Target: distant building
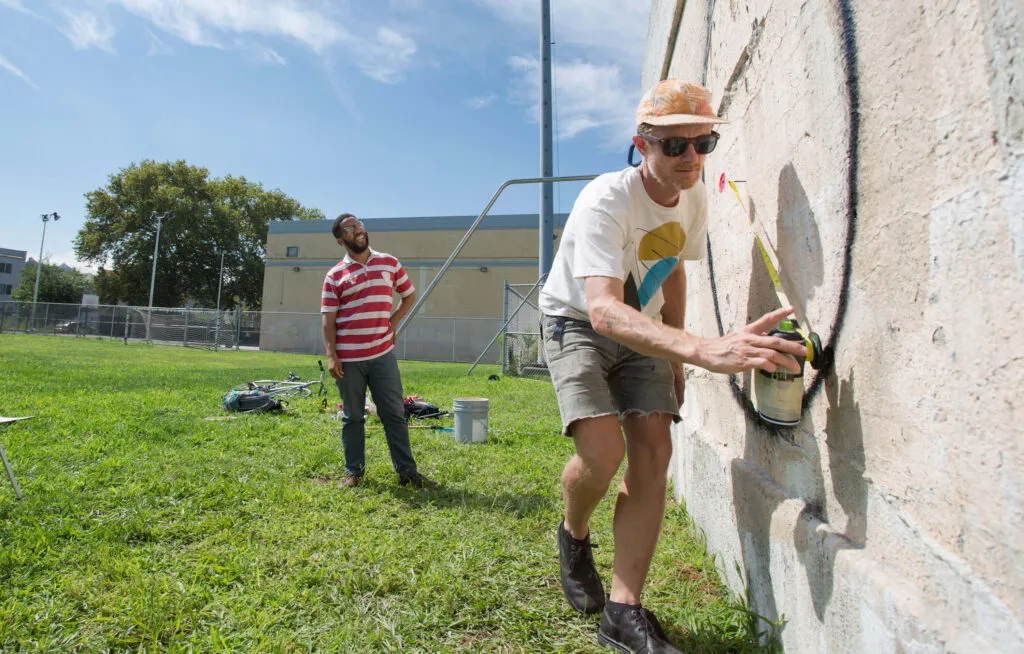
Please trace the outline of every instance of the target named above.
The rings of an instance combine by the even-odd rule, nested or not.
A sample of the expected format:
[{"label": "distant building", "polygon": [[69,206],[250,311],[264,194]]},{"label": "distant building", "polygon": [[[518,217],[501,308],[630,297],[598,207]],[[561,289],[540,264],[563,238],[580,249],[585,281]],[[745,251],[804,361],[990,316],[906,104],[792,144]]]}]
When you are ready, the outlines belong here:
[{"label": "distant building", "polygon": [[[487,215],[418,314],[424,319],[434,318],[437,329],[450,332],[456,319],[460,328],[474,332],[454,336],[460,345],[475,356],[481,338],[485,346],[504,316],[504,284],[534,284],[538,278],[538,214]],[[346,255],[331,233],[332,220],[272,222],[269,229],[263,291],[263,330],[260,347],[311,352],[322,350],[318,313],[323,280],[328,270]],[[421,297],[477,216],[444,216],[438,217],[373,218],[363,219],[373,249],[394,255],[401,261]],[[556,242],[566,222],[567,214],[553,215]],[[294,313],[312,313],[311,320],[295,321]],[[420,322],[426,330],[428,322]]]},{"label": "distant building", "polygon": [[0,248],[0,302],[8,301],[15,288],[17,287],[20,280],[21,272],[26,265],[27,257],[27,251]]}]

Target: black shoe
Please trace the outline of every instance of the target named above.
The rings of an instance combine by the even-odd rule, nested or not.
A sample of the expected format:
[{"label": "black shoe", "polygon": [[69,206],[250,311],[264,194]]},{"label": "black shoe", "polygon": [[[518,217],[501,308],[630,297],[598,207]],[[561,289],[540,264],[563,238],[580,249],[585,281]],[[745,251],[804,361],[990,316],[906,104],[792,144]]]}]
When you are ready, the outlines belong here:
[{"label": "black shoe", "polygon": [[602,616],[598,633],[598,640],[602,645],[631,654],[682,654],[682,651],[671,643],[661,627],[654,614],[638,605],[628,605],[609,601],[606,605]]},{"label": "black shoe", "polygon": [[600,577],[595,568],[592,551],[597,545],[591,544],[589,535],[581,541],[576,540],[564,529],[564,520],[558,525],[557,534],[559,550],[560,577],[563,592],[571,607],[577,611],[588,614],[595,614],[601,612],[605,605],[605,596]]},{"label": "black shoe", "polygon": [[417,488],[436,489],[441,485],[437,482],[432,480],[417,472],[410,476],[399,474],[398,479],[399,486],[410,486]]}]

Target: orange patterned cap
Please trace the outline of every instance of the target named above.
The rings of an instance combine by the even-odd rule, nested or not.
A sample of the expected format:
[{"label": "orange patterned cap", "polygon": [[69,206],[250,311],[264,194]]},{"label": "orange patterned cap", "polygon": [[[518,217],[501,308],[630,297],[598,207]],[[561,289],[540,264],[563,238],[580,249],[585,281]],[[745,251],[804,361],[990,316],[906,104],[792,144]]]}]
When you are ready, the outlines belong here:
[{"label": "orange patterned cap", "polygon": [[717,117],[710,105],[711,95],[707,89],[699,85],[674,79],[668,79],[660,82],[644,95],[637,109],[636,116],[637,126],[646,123],[652,125],[709,124],[723,124],[729,122]]}]

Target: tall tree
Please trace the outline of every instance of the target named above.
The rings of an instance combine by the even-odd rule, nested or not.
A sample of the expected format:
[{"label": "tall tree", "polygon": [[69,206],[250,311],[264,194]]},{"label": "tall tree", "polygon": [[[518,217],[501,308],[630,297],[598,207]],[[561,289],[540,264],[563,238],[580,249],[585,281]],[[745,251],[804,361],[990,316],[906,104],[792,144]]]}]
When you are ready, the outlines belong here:
[{"label": "tall tree", "polygon": [[[39,275],[38,302],[61,303],[80,303],[84,293],[88,292],[90,286],[89,279],[82,273],[73,269],[67,270],[54,265],[43,263]],[[37,264],[34,260],[30,260],[21,271],[18,285],[10,296],[13,301],[32,302],[35,289]]]},{"label": "tall tree", "polygon": [[222,308],[233,308],[237,303],[253,309],[261,306],[266,243],[270,222],[280,220],[316,220],[325,218],[319,209],[308,209],[279,190],[265,190],[261,184],[247,181],[244,177],[211,178],[209,170],[182,162],[158,162],[146,160],[113,173],[105,187],[86,193],[87,218],[74,243],[76,255],[82,260],[111,266],[101,267],[95,280],[102,304],[124,301],[134,305],[147,305],[158,222],[151,215],[173,212],[173,216],[161,221],[153,306],[177,307],[191,300],[202,306],[214,306],[217,295],[221,248],[225,251]]}]

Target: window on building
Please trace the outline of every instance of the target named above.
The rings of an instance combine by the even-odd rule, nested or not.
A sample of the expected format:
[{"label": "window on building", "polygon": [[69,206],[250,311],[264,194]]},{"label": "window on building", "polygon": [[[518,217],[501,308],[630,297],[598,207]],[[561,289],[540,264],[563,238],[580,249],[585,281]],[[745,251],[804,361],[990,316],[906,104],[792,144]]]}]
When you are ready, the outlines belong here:
[{"label": "window on building", "polygon": [[13,268],[11,263],[0,263],[0,273],[5,273],[7,274],[11,273]]},{"label": "window on building", "polygon": [[286,257],[298,257],[298,246],[288,246],[286,252]]},{"label": "window on building", "polygon": [[0,284],[0,295],[8,296],[12,294],[13,290],[13,286],[9,284]]}]

